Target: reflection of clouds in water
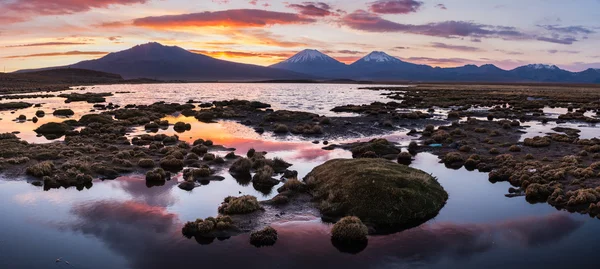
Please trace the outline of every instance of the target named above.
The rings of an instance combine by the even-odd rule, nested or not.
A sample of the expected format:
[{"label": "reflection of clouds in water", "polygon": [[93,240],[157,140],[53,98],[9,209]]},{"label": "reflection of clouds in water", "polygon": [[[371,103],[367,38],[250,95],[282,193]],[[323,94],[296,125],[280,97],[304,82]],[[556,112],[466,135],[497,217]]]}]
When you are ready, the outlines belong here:
[{"label": "reflection of clouds in water", "polygon": [[376,263],[387,265],[392,262],[421,264],[443,262],[448,259],[457,260],[493,250],[502,245],[516,244],[526,247],[536,247],[556,242],[578,229],[582,223],[573,219],[567,214],[559,213],[541,217],[526,218],[491,224],[468,224],[440,223],[428,224],[391,235],[370,237],[368,249],[357,255],[349,255],[341,253],[330,243],[329,226],[316,221],[281,223],[272,224],[278,230],[279,240],[274,247],[257,249],[248,244],[248,235],[243,235],[221,242],[217,241],[209,246],[198,245],[194,240],[187,240],[182,237],[180,230],[183,224],[179,221],[176,215],[168,212],[163,208],[135,202],[100,201],[92,204],[78,205],[71,211],[79,220],[67,225],[67,228],[97,237],[104,242],[114,251],[128,258],[133,268],[180,268],[201,264],[205,266],[224,268],[235,267],[255,268],[262,267],[294,268],[321,267],[332,264],[354,268],[360,268],[372,266]]},{"label": "reflection of clouds in water", "polygon": [[38,202],[50,202],[59,205],[65,202],[68,199],[60,192],[66,190],[59,189],[61,190],[37,191],[31,191],[14,195],[13,200],[22,205],[30,205],[34,204]]},{"label": "reflection of clouds in water", "polygon": [[323,161],[331,159],[330,155],[332,155],[333,151],[327,151],[320,148],[304,148],[296,151],[296,152],[291,158],[291,160],[304,161],[312,161],[323,160]]},{"label": "reflection of clouds in water", "polygon": [[177,202],[177,198],[172,193],[173,189],[178,183],[175,177],[171,180],[166,182],[164,186],[160,186],[149,188],[146,185],[144,176],[123,176],[111,182],[111,186],[124,191],[131,195],[133,200],[143,202],[151,206],[156,206],[167,207],[173,205]]}]

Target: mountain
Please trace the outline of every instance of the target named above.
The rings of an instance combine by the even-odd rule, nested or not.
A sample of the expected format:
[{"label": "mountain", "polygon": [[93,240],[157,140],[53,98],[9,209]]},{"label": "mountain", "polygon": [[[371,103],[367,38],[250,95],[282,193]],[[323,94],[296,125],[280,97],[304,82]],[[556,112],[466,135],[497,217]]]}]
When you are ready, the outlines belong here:
[{"label": "mountain", "polygon": [[561,69],[555,65],[535,64],[532,64],[524,66],[518,67],[508,72],[517,80],[541,82],[573,82],[574,78],[574,73]]},{"label": "mountain", "polygon": [[[147,43],[122,51],[109,54],[99,59],[80,62],[67,67],[94,70],[119,74],[126,79],[146,78],[164,80],[209,81],[219,80],[226,81],[269,80],[278,79],[282,80],[307,79],[314,78],[309,75],[278,69],[254,65],[237,63],[216,59],[205,55],[193,53],[176,46],[164,46],[158,43]],[[22,70],[26,72],[32,70]]]},{"label": "mountain", "polygon": [[268,67],[230,62],[191,52],[176,46],[164,46],[158,43],[147,43],[122,51],[109,54],[99,59],[80,62],[69,66],[44,68],[35,70],[20,70],[15,73],[22,73],[63,68],[82,69],[118,74],[125,79],[133,79],[142,78],[162,80],[206,81],[296,81],[331,80],[342,81],[347,80],[362,81],[465,82],[522,82],[569,83],[600,83],[600,69],[590,69],[580,72],[570,72],[554,65],[534,64],[519,67],[512,70],[504,70],[490,64],[479,66],[471,65],[449,68],[434,67],[407,62],[379,51],[372,52],[348,66],[316,50],[303,50],[287,60]]},{"label": "mountain", "polygon": [[405,62],[397,58],[380,51],[374,51],[353,63],[349,66],[350,72],[354,79],[397,80],[405,80],[418,79],[433,69],[431,68],[433,67]]},{"label": "mountain", "polygon": [[339,75],[343,75],[347,69],[347,65],[329,56],[318,51],[318,50],[307,49],[298,53],[286,60],[270,66],[270,67],[280,69],[292,71],[300,73],[309,74],[318,77],[325,77],[334,78]]},{"label": "mountain", "polygon": [[39,71],[27,73],[0,73],[0,92],[30,92],[43,90],[62,89],[69,86],[76,85],[114,84],[123,82],[124,81],[120,75],[81,69],[68,68],[64,69],[56,69]]}]

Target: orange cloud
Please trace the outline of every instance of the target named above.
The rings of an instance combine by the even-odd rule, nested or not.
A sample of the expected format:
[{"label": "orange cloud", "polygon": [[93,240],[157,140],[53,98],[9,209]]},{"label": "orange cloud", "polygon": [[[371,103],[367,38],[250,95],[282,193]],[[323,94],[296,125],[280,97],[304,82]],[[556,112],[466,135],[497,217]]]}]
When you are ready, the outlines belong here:
[{"label": "orange cloud", "polygon": [[362,58],[361,56],[342,56],[338,57],[332,57],[334,58],[341,62],[348,64],[350,64]]},{"label": "orange cloud", "polygon": [[280,24],[280,25],[291,24],[302,24],[315,22],[314,19],[303,17],[297,14],[253,9],[238,9],[234,10],[230,10],[184,14],[159,16],[140,18],[133,21],[134,25],[142,27],[159,28],[204,27],[262,27]]},{"label": "orange cloud", "polygon": [[42,57],[60,56],[64,56],[85,55],[98,55],[103,56],[109,53],[107,52],[93,51],[70,51],[66,52],[62,52],[40,53],[36,54],[20,55],[11,56],[3,57],[7,59],[29,58]]},{"label": "orange cloud", "polygon": [[75,42],[44,42],[42,43],[32,43],[28,44],[14,45],[6,46],[7,48],[18,47],[26,47],[45,46],[54,46],[73,45],[86,45],[91,43]]},{"label": "orange cloud", "polygon": [[294,53],[289,53],[285,52],[281,53],[259,52],[232,51],[217,51],[195,50],[190,50],[191,52],[196,53],[202,54],[217,58],[244,58],[248,57],[271,58],[288,58],[294,55]]}]

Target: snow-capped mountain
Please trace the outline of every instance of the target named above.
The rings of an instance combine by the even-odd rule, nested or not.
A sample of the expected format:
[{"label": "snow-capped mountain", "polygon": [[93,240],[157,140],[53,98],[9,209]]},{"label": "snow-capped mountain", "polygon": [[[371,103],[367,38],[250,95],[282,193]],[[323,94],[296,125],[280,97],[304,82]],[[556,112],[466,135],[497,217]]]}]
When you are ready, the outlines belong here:
[{"label": "snow-capped mountain", "polygon": [[296,54],[290,58],[282,62],[275,64],[269,67],[280,69],[283,69],[291,71],[313,75],[319,77],[331,77],[335,78],[338,74],[344,74],[344,70],[348,66],[331,57],[316,50],[310,49],[306,49]]},{"label": "snow-capped mountain", "polygon": [[420,77],[425,72],[432,70],[433,67],[405,62],[397,58],[380,51],[374,51],[355,62],[350,65],[350,72],[353,76],[354,79],[377,79],[386,80],[395,78],[399,78],[403,80],[409,77]]},{"label": "snow-capped mountain", "polygon": [[541,69],[556,70],[561,69],[555,65],[539,64],[529,64],[531,65],[527,65],[524,67],[535,69]]},{"label": "snow-capped mountain", "polygon": [[397,62],[395,63],[402,62],[402,61],[397,58],[393,57],[389,55],[384,52],[378,51],[374,51],[372,52],[361,59],[358,61],[371,62],[383,63],[388,62]]},{"label": "snow-capped mountain", "polygon": [[286,60],[282,62],[285,63],[296,63],[319,62],[333,62],[338,63],[340,62],[327,55],[320,52],[320,51],[312,49],[305,49]]}]

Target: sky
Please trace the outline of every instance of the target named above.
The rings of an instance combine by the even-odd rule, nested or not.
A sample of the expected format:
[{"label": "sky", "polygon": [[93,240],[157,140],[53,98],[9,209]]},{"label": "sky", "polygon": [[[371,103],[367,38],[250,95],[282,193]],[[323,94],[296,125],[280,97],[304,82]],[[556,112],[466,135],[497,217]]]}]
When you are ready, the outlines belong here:
[{"label": "sky", "polygon": [[600,0],[421,0],[334,0],[321,2],[250,0],[204,0],[200,1],[178,0],[0,0],[0,71],[10,72],[23,69],[65,65],[96,58],[140,44],[151,42],[179,46],[188,50],[221,59],[267,66],[283,60],[304,49],[317,49],[345,63],[351,63],[372,51],[382,51],[408,62],[444,67],[491,64],[507,69],[534,63],[553,64],[570,71],[580,71],[590,68],[600,68]]}]

